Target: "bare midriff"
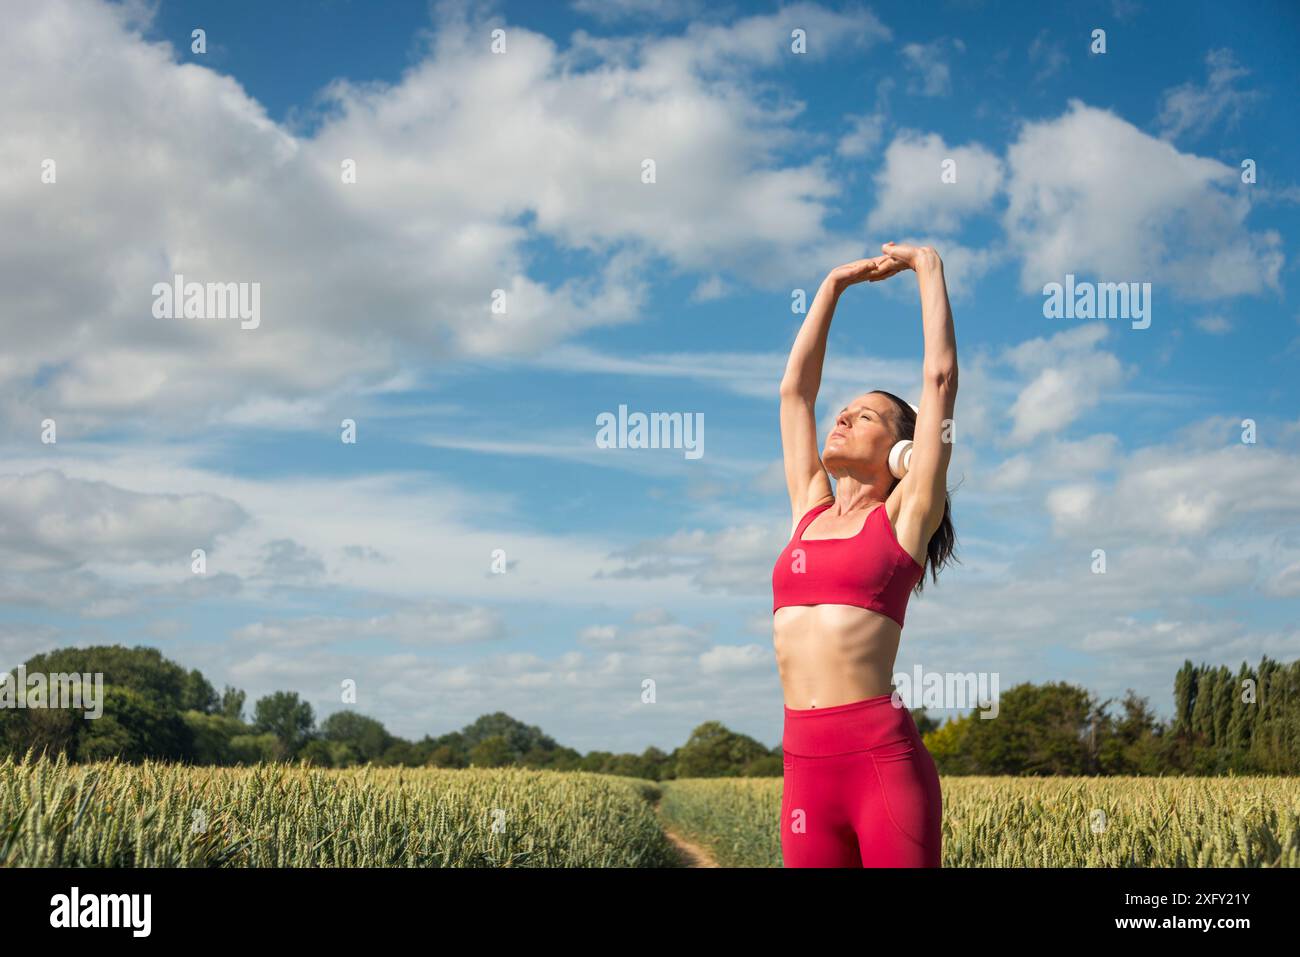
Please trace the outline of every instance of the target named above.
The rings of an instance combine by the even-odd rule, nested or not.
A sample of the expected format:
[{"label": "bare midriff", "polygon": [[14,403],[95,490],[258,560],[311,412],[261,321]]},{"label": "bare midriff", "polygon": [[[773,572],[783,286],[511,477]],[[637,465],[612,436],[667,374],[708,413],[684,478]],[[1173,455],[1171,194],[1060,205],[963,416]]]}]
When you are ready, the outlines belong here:
[{"label": "bare midriff", "polygon": [[775,654],[786,707],[793,709],[829,707],[892,693],[893,668],[901,638],[901,627],[889,617],[867,609],[849,605],[823,604],[779,607],[773,617]]}]

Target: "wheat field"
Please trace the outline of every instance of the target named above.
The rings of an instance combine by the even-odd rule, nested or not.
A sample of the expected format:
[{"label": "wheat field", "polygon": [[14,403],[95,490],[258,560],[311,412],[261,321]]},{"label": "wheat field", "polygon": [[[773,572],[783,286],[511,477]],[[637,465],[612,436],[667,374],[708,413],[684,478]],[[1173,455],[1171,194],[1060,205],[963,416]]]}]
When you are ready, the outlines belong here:
[{"label": "wheat field", "polygon": [[[681,866],[665,827],[705,847],[723,867],[779,867],[780,778],[722,778],[654,782],[590,773],[500,769],[366,768],[327,771],[277,763],[237,768],[208,768],[162,763],[69,765],[62,757],[0,762],[0,867],[650,867]],[[1294,778],[1041,778],[950,777],[944,779],[944,867],[1294,867],[1300,865],[1300,790]]]},{"label": "wheat field", "polygon": [[[1292,777],[1124,777],[1086,778],[943,777],[943,867],[1300,867],[1300,780]],[[700,779],[669,783],[661,811],[679,833],[708,847],[721,866],[780,866],[780,781],[757,779]]]},{"label": "wheat field", "polygon": [[239,867],[647,867],[672,865],[677,859],[656,818],[651,801],[657,792],[651,783],[611,776],[512,769],[484,770],[381,768],[315,770],[277,763],[243,768],[199,768],[173,764],[122,765],[116,762],[80,765],[44,759],[0,763],[0,866]]}]

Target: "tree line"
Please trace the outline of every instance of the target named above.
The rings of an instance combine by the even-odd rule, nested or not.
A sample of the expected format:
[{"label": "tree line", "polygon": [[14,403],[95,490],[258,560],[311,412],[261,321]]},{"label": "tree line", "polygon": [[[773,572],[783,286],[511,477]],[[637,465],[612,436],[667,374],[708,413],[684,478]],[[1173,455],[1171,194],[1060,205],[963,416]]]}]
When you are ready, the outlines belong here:
[{"label": "tree line", "polygon": [[[638,755],[598,751],[582,754],[502,712],[485,715],[458,731],[409,741],[388,732],[381,722],[352,710],[337,711],[317,724],[312,706],[292,691],[278,691],[258,699],[245,717],[246,693],[228,685],[219,693],[197,669],[187,671],[154,648],[114,646],[60,649],[35,656],[24,664],[27,674],[103,673],[103,715],[93,720],[67,708],[0,707],[0,758],[41,752],[83,762],[117,758],[131,762],[152,759],[204,765],[244,765],[275,761],[299,761],[316,767],[387,766],[462,768],[508,766],[618,774],[656,780],[691,777],[781,775],[781,751],[712,721],[703,723],[672,753],[652,746]],[[1130,691],[1120,702],[1098,700],[1085,689],[1067,683],[1019,684],[1000,695],[995,720],[982,719],[979,709],[940,724],[919,708],[912,714],[941,774],[1077,775],[1248,774],[1294,774],[1300,771],[1300,661],[1284,665],[1264,657],[1257,669],[1183,665],[1174,678],[1174,716],[1168,724],[1157,720],[1147,701]]]}]

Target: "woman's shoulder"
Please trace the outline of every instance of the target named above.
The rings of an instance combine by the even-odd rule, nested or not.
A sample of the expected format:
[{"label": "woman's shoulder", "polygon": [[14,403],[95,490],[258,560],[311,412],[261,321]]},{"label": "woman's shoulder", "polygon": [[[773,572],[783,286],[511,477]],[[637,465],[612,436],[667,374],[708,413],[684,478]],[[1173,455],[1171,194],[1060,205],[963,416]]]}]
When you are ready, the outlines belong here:
[{"label": "woman's shoulder", "polygon": [[801,526],[810,521],[813,516],[820,511],[834,504],[834,497],[830,496],[822,499],[804,510],[798,517],[793,519],[790,537],[792,539],[796,536],[799,531]]}]

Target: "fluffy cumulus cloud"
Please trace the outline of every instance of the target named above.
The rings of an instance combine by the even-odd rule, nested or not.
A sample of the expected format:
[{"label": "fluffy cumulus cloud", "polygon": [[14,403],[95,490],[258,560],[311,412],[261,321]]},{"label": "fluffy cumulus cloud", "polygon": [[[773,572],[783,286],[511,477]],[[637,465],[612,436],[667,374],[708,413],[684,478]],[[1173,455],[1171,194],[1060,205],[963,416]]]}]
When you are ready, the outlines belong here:
[{"label": "fluffy cumulus cloud", "polygon": [[73,569],[89,563],[169,563],[178,567],[189,566],[190,549],[177,543],[192,543],[193,547],[210,547],[217,539],[231,534],[248,520],[248,515],[236,502],[212,494],[144,494],[102,482],[70,478],[59,470],[48,469],[29,473],[0,475],[0,559],[8,573],[57,569]]},{"label": "fluffy cumulus cloud", "polygon": [[1214,449],[1194,450],[1157,446],[1140,449],[1126,457],[1112,482],[1092,481],[1061,486],[1047,501],[1048,510],[1058,530],[1064,534],[1104,536],[1114,534],[1172,539],[1200,540],[1216,534],[1252,535],[1261,541],[1281,527],[1295,527],[1300,521],[1300,457],[1292,452],[1239,442]]},{"label": "fluffy cumulus cloud", "polygon": [[[220,567],[216,558],[254,523],[252,515],[230,496],[196,489],[181,493],[149,488],[125,475],[117,482],[71,476],[77,464],[70,460],[58,469],[27,462],[10,463],[16,470],[0,476],[0,605],[49,611],[93,621],[125,618],[153,609],[186,605],[212,599],[227,600],[241,592],[241,579]],[[194,549],[203,549],[214,565],[197,575],[192,562]]]},{"label": "fluffy cumulus cloud", "polygon": [[[987,213],[1002,187],[1002,162],[993,152],[978,144],[950,145],[938,134],[905,130],[896,135],[885,150],[881,167],[874,177],[876,202],[865,223],[865,233],[908,244],[933,246],[942,255],[950,297],[955,303],[972,299],[977,282],[996,263],[993,250],[962,242],[958,237],[964,225]],[[887,295],[901,298],[914,296],[914,289],[905,284],[889,283],[884,288]]]},{"label": "fluffy cumulus cloud", "polygon": [[940,233],[955,233],[964,218],[984,212],[1000,189],[1002,180],[1002,164],[996,155],[979,144],[949,145],[937,134],[902,131],[885,150],[882,169],[875,176],[877,202],[867,221],[867,232],[877,233],[885,229],[925,229]]},{"label": "fluffy cumulus cloud", "polygon": [[836,150],[839,155],[847,157],[859,157],[872,154],[883,137],[884,119],[883,113],[875,113],[846,116],[847,130],[837,143]]},{"label": "fluffy cumulus cloud", "polygon": [[1077,99],[1056,119],[1026,123],[1007,151],[1007,204],[1003,222],[1011,247],[1021,258],[1020,286],[1024,293],[1040,292],[1047,282],[1062,282],[1067,273],[1106,281],[1151,282],[1158,299],[1206,299],[1277,290],[1283,258],[1277,231],[1251,231],[1245,224],[1252,203],[1240,185],[1237,170],[1219,161],[1182,152],[1106,110],[1090,107]]},{"label": "fluffy cumulus cloud", "polygon": [[1026,341],[1007,351],[1004,359],[1026,380],[1010,409],[1012,426],[1007,437],[1010,442],[1019,444],[1059,433],[1119,386],[1131,375],[1113,353],[1097,348],[1110,332],[1105,322],[1097,322]]},{"label": "fluffy cumulus cloud", "polygon": [[[200,426],[209,415],[256,422],[268,407],[310,416],[323,395],[390,380],[410,357],[527,354],[590,327],[635,321],[646,295],[642,267],[651,255],[788,283],[815,264],[852,258],[860,246],[824,234],[826,203],[837,191],[823,161],[780,167],[772,153],[796,134],[786,129],[799,104],[760,105],[736,79],[788,56],[791,28],[807,31],[811,58],[879,43],[890,34],[874,17],[802,4],[717,27],[694,22],[680,35],[616,43],[579,33],[568,50],[523,27],[509,27],[506,54],[494,55],[459,5],[444,5],[427,55],[392,86],[336,83],[325,93],[323,123],[309,136],[297,136],[273,121],[233,78],[179,59],[170,44],[145,42],[132,19],[139,9],[77,0],[52,0],[9,10],[0,45],[6,104],[0,154],[31,175],[6,178],[1,191],[0,279],[6,290],[7,357],[0,371],[8,416],[31,422],[43,408],[60,408],[68,435],[147,410],[154,425]],[[153,286],[180,273],[189,281],[259,284],[260,325],[243,330],[235,320],[155,319]],[[604,251],[590,272],[553,285],[533,278],[524,245],[541,234],[562,246]],[[40,182],[44,161],[53,161],[57,182]],[[656,183],[640,181],[646,159],[655,163]],[[356,164],[356,183],[341,182],[346,161]]]},{"label": "fluffy cumulus cloud", "polygon": [[[1025,122],[1002,156],[979,144],[953,145],[934,132],[900,131],[888,145],[875,178],[876,203],[866,221],[867,234],[906,231],[910,241],[934,244],[952,266],[954,296],[962,299],[993,262],[989,252],[962,240],[961,230],[985,218],[999,215],[1006,249],[1019,260],[1021,292],[1040,293],[1047,282],[1062,282],[1068,272],[1082,279],[1152,283],[1156,301],[1217,299],[1280,290],[1279,279],[1284,260],[1279,232],[1270,229],[1252,230],[1246,224],[1253,202],[1238,180],[1238,170],[1215,159],[1182,152],[1165,140],[1149,134],[1111,112],[1072,99],[1064,113],[1052,118]],[[841,140],[838,152],[853,156],[879,136],[879,123],[860,116]],[[1221,323],[1201,323],[1209,332],[1223,331]],[[957,175],[950,183],[941,174],[946,167]]]}]

